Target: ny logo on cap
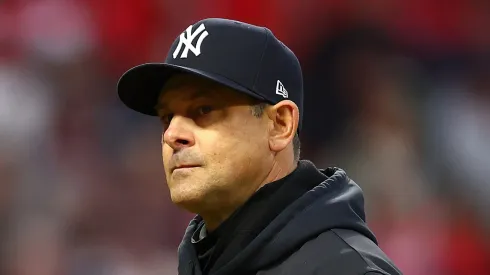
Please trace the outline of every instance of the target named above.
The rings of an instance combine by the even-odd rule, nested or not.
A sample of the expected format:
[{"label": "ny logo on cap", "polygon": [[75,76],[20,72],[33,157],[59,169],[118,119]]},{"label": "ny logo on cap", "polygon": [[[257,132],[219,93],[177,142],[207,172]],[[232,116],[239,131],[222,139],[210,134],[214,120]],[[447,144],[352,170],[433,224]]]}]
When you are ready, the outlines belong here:
[{"label": "ny logo on cap", "polygon": [[[180,58],[187,58],[188,53],[190,49],[197,57],[202,53],[200,48],[203,41],[208,35],[208,33],[205,29],[204,24],[201,24],[192,34],[192,25],[187,28],[185,32],[183,32],[180,36],[179,44],[173,53],[173,58],[176,59],[183,45],[186,45],[182,52]],[[192,43],[199,34],[199,38],[195,47]]]},{"label": "ny logo on cap", "polygon": [[278,81],[277,79],[276,90],[276,94],[283,96],[284,98],[288,98],[288,93],[284,86],[279,79]]}]

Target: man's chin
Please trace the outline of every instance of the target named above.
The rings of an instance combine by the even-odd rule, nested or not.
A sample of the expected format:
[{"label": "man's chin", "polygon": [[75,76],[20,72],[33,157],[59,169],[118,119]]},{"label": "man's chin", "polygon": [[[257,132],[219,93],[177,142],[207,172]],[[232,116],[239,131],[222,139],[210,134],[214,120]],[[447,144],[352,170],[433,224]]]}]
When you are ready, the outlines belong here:
[{"label": "man's chin", "polygon": [[180,190],[170,190],[172,203],[181,208],[192,213],[198,214],[203,209],[205,202],[204,196],[196,192],[192,192]]}]

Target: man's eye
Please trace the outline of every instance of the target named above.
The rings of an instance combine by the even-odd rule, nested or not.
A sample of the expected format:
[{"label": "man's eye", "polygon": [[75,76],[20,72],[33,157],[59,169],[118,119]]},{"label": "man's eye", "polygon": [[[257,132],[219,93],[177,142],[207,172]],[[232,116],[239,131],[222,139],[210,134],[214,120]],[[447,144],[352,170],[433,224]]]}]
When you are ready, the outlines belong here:
[{"label": "man's eye", "polygon": [[213,108],[210,106],[202,106],[197,109],[197,113],[200,115],[204,115],[209,114],[212,110],[213,112]]}]

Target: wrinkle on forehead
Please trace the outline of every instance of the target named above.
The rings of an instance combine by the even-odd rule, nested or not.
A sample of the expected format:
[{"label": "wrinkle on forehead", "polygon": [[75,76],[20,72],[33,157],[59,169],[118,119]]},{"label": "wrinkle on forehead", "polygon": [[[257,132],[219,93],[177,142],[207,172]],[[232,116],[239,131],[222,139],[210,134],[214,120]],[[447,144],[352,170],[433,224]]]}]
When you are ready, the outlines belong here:
[{"label": "wrinkle on forehead", "polygon": [[[203,89],[199,87],[188,93],[182,93],[177,96],[179,96],[178,100],[186,100],[190,101],[195,100],[199,98],[214,98],[215,96],[215,92],[214,94],[212,90]],[[166,92],[164,94],[163,90],[159,97],[157,104],[155,107],[156,110],[163,110],[168,108],[168,91],[164,91]],[[184,89],[186,88],[179,88],[179,90]],[[171,96],[175,96],[175,93],[174,95]],[[167,98],[164,97],[166,96]]]},{"label": "wrinkle on forehead", "polygon": [[[160,93],[157,104],[155,107],[156,110],[160,110],[165,109],[168,107],[166,103],[168,100],[168,93],[172,91],[184,91],[186,90],[191,92],[183,92],[177,95],[183,100],[192,100],[203,97],[214,97],[216,93],[215,92],[222,89],[221,85],[217,84],[212,81],[199,77],[191,75],[185,74],[180,74],[174,76],[165,84]],[[176,96],[173,93],[172,97]]]},{"label": "wrinkle on forehead", "polygon": [[221,101],[229,101],[231,104],[236,103],[250,103],[254,102],[252,98],[213,81],[204,78],[186,74],[180,74],[172,77],[164,86],[159,96],[157,104],[155,107],[156,110],[165,110],[169,108],[168,103],[170,98],[185,101],[191,101],[200,98],[212,98]]}]

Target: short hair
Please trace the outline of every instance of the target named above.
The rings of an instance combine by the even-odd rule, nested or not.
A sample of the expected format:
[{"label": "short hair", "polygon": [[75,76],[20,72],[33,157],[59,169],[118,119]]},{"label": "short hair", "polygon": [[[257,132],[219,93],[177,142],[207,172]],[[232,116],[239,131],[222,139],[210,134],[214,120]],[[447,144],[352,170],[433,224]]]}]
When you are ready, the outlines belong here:
[{"label": "short hair", "polygon": [[[270,104],[268,104],[264,102],[260,102],[256,104],[255,104],[250,107],[251,109],[252,115],[258,118],[259,118],[264,114],[265,108]],[[300,157],[300,141],[298,133],[296,132],[294,137],[293,140],[293,146],[294,160],[295,162],[299,161]]]}]

